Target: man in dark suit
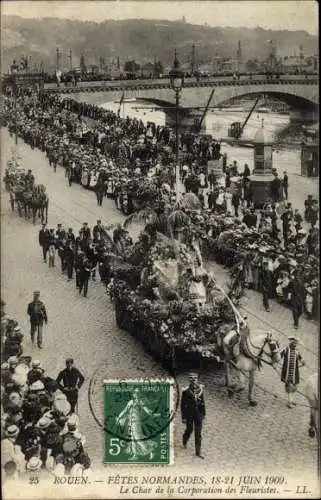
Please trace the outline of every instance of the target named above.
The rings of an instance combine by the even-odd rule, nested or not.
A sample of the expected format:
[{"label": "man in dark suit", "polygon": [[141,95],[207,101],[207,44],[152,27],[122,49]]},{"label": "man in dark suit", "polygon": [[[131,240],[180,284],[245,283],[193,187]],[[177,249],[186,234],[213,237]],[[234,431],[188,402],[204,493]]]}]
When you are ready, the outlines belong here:
[{"label": "man in dark suit", "polygon": [[286,171],[284,171],[283,180],[283,188],[285,199],[288,200],[288,189],[289,185],[288,176]]},{"label": "man in dark suit", "polygon": [[94,243],[99,243],[102,239],[104,234],[104,230],[101,224],[101,220],[97,220],[97,224],[94,226],[93,231],[93,239]]},{"label": "man in dark suit", "polygon": [[73,247],[71,242],[68,242],[64,250],[64,260],[66,267],[68,279],[69,281],[72,280],[73,275],[74,263],[74,254]]},{"label": "man in dark suit", "polygon": [[269,297],[270,299],[271,292],[272,278],[270,270],[268,268],[268,263],[265,259],[262,264],[261,275],[261,287],[263,298],[263,305],[266,311],[270,313]]},{"label": "man in dark suit", "polygon": [[29,315],[30,319],[30,323],[31,327],[30,332],[32,344],[34,344],[35,334],[37,329],[37,344],[39,349],[42,349],[43,335],[43,323],[48,323],[48,319],[46,309],[44,303],[40,299],[40,291],[36,291],[34,294],[33,301],[28,304],[27,314]]},{"label": "man in dark suit", "polygon": [[87,222],[85,222],[84,221],[83,226],[80,231],[80,232],[82,235],[84,240],[88,240],[91,236],[91,232]]},{"label": "man in dark suit", "polygon": [[86,257],[80,267],[79,284],[79,294],[81,294],[83,289],[84,293],[84,297],[87,297],[88,289],[88,284],[92,269],[92,267],[90,261]]},{"label": "man in dark suit", "polygon": [[77,368],[73,366],[74,361],[71,357],[66,360],[66,367],[64,370],[60,371],[56,380],[57,384],[58,384],[60,389],[64,392],[71,407],[71,412],[74,413],[78,400],[78,392],[85,380],[82,374]]},{"label": "man in dark suit", "polygon": [[197,457],[204,458],[201,454],[201,444],[202,438],[201,434],[203,421],[205,417],[204,387],[204,386],[198,383],[198,374],[190,374],[190,385],[182,390],[181,405],[182,422],[187,425],[183,435],[183,445],[185,448],[194,428],[195,444],[195,452]]},{"label": "man in dark suit", "polygon": [[42,228],[39,232],[39,244],[42,248],[43,256],[43,261],[46,262],[47,253],[49,249],[50,233],[48,229],[46,228],[46,224],[44,223],[42,224]]},{"label": "man in dark suit", "polygon": [[299,324],[299,319],[302,314],[304,309],[305,295],[305,288],[301,278],[299,275],[298,271],[294,271],[292,280],[289,285],[289,292],[291,295],[291,305],[292,313],[294,324],[294,328],[298,330]]}]

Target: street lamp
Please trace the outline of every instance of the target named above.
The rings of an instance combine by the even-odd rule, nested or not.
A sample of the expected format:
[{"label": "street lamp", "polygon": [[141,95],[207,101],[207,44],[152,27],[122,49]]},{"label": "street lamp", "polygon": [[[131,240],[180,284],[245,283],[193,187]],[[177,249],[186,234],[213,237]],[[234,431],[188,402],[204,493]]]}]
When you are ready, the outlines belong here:
[{"label": "street lamp", "polygon": [[176,102],[175,109],[175,159],[176,165],[175,164],[176,187],[176,201],[180,200],[179,199],[179,143],[178,138],[179,116],[179,106],[180,94],[183,86],[184,80],[184,72],[180,68],[180,64],[177,57],[177,53],[175,48],[174,56],[174,60],[173,67],[169,74],[170,78],[170,83],[171,87],[175,93]]}]

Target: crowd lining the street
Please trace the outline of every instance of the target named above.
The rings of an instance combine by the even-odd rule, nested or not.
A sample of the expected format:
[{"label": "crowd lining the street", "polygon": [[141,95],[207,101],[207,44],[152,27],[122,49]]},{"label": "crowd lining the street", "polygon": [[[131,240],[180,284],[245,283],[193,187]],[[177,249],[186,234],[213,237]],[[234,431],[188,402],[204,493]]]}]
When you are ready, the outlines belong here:
[{"label": "crowd lining the street", "polygon": [[[311,317],[318,318],[319,286],[319,248],[318,203],[310,194],[306,200],[304,214],[293,208],[289,199],[289,183],[287,173],[281,179],[275,170],[271,190],[272,202],[259,211],[253,208],[249,167],[245,165],[242,173],[236,161],[228,166],[226,155],[220,154],[220,143],[206,136],[184,133],[179,136],[179,147],[181,154],[180,180],[187,192],[193,192],[198,196],[200,203],[198,210],[186,211],[190,221],[187,231],[197,233],[207,258],[214,259],[232,269],[231,294],[237,300],[246,287],[251,287],[262,292],[264,309],[270,310],[269,299],[276,297],[293,306],[293,280],[300,280],[300,312],[304,311]],[[175,137],[171,129],[150,123],[146,125],[140,120],[120,117],[117,113],[89,104],[46,94],[40,94],[35,98],[19,97],[17,107],[17,133],[32,147],[37,147],[46,152],[50,163],[56,171],[57,164],[65,168],[70,186],[74,180],[95,189],[98,205],[102,204],[105,195],[114,196],[117,207],[129,214],[137,208],[135,194],[139,185],[153,174],[152,182],[168,190],[169,203],[173,206],[176,201],[174,189],[175,179]],[[79,245],[62,249],[59,238],[48,246],[49,265],[54,266],[55,249],[67,256],[63,268],[71,279],[72,269],[76,269],[77,286],[86,296],[91,269],[97,264],[92,245],[93,241],[88,241],[89,259],[85,261],[86,265],[79,270],[78,261]],[[12,100],[7,98],[6,118],[9,130],[14,131],[14,123],[12,119]],[[206,167],[209,161],[221,162],[223,175]],[[84,117],[90,118],[93,122],[89,127]],[[293,322],[297,327],[296,313]],[[48,232],[53,236],[54,230]]]},{"label": "crowd lining the street", "polygon": [[[85,450],[86,439],[80,431],[80,421],[77,411],[78,391],[84,382],[84,378],[77,368],[73,366],[73,361],[70,357],[66,361],[66,368],[59,373],[56,379],[49,376],[41,362],[23,354],[23,335],[17,321],[7,316],[4,310],[6,304],[1,300],[1,352],[2,356],[1,377],[1,425],[2,479],[6,481],[26,477],[32,477],[68,474],[74,476],[88,475],[91,461]],[[31,305],[39,298],[35,297]],[[34,322],[31,318],[31,330]]]}]

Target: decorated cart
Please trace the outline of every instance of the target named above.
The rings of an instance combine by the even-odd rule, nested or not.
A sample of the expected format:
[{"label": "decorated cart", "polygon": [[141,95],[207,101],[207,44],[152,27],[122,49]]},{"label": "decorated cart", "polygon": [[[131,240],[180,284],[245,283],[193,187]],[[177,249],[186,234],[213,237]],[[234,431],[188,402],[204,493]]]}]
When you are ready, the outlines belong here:
[{"label": "decorated cart", "polygon": [[[157,234],[156,241],[152,245],[147,231],[139,242],[132,249],[126,252],[126,259],[114,265],[112,274],[113,279],[107,288],[115,304],[115,313],[117,325],[135,336],[153,356],[171,370],[201,369],[216,366],[222,359],[219,333],[222,326],[232,330],[236,323],[235,310],[225,295],[218,289],[214,280],[203,268],[199,249],[196,244],[188,246]],[[138,245],[143,246],[137,258]],[[129,264],[136,261],[136,265]]]}]

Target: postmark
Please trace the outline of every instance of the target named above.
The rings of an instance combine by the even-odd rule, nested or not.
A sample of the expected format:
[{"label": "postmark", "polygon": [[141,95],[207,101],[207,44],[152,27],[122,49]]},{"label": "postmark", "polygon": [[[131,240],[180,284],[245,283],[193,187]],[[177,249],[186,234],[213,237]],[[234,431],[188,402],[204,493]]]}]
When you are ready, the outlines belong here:
[{"label": "postmark", "polygon": [[174,402],[174,384],[173,380],[165,378],[163,379],[147,379],[105,380],[103,390],[104,404],[105,442],[104,463],[135,464],[173,464],[173,419],[175,407]]}]

